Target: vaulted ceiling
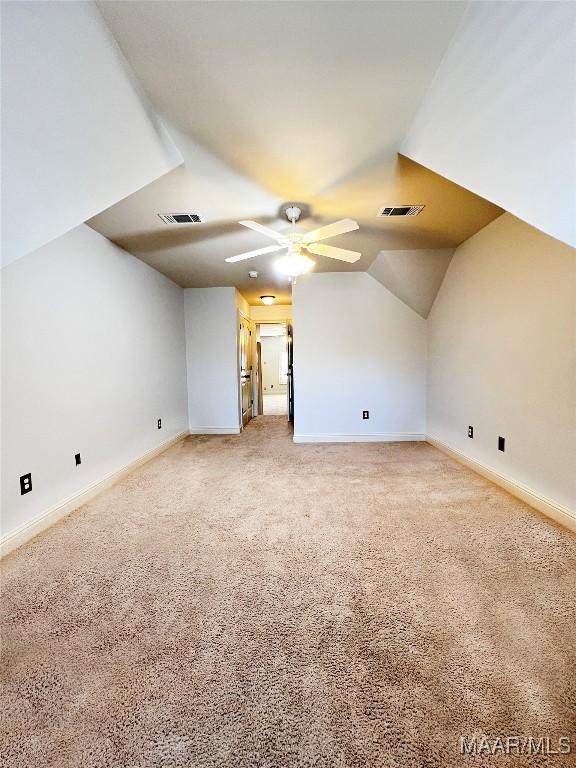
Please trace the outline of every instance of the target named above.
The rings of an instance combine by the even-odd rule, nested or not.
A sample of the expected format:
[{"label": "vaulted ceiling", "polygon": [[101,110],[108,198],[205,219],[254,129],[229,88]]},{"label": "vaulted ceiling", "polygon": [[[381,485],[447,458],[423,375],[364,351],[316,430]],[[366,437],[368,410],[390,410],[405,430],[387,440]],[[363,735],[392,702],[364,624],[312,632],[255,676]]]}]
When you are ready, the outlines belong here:
[{"label": "vaulted ceiling", "polygon": [[[317,271],[369,270],[378,254],[407,252],[404,267],[394,270],[392,258],[382,260],[374,275],[410,305],[410,293],[403,279],[418,285],[415,310],[426,313],[421,277],[432,286],[446,267],[446,254],[501,213],[501,209],[397,153],[463,14],[465,3],[441,2],[229,2],[129,2],[104,0],[98,4],[105,21],[184,158],[184,164],[88,221],[90,225],[183,286],[236,285],[252,304],[261,293],[274,292],[281,302],[290,301],[289,284],[274,271],[274,257],[266,256],[232,265],[224,262],[225,257],[270,243],[236,223],[247,216],[279,228],[288,224],[277,219],[280,204],[293,200],[310,204],[312,216],[301,224],[304,229],[347,216],[359,220],[360,229],[329,243],[362,252],[362,260],[352,265],[317,256]],[[400,219],[377,218],[378,210],[389,203],[426,205],[420,216]],[[206,224],[166,226],[156,214],[183,210],[204,214]],[[444,252],[444,258],[421,259],[424,251]],[[248,280],[248,269],[259,270],[258,281]]]}]

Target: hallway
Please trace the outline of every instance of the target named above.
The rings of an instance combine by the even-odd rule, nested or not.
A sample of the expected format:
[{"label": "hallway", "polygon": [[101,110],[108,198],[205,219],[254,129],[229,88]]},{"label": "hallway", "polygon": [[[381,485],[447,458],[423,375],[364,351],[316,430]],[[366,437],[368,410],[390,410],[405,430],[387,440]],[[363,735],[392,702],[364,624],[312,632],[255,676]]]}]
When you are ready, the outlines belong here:
[{"label": "hallway", "polygon": [[[185,439],[3,561],[3,625],[5,684],[1,702],[5,768],[39,765],[61,768],[243,767],[452,768],[472,760],[459,754],[458,739],[475,733],[557,735],[570,732],[576,705],[572,671],[576,662],[576,625],[572,598],[576,584],[576,537],[425,443],[294,445],[284,417],[255,418],[241,436],[196,436]],[[497,765],[527,768],[529,758],[500,756]]]}]

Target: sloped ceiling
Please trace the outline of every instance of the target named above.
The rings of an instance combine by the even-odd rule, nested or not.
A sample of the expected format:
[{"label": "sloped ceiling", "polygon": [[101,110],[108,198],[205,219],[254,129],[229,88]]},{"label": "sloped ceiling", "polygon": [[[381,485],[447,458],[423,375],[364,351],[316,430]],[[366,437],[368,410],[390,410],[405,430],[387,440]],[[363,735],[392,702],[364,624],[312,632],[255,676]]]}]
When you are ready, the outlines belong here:
[{"label": "sloped ceiling", "polygon": [[[183,286],[235,285],[254,304],[262,293],[273,292],[281,301],[290,302],[290,285],[274,271],[274,259],[269,256],[233,265],[224,263],[226,257],[270,243],[236,223],[249,215],[278,229],[287,223],[276,219],[280,204],[295,199],[311,205],[312,217],[301,224],[305,230],[342,217],[355,217],[361,229],[329,243],[362,252],[362,258],[355,266],[317,256],[316,271],[366,271],[380,251],[453,248],[502,213],[499,208],[398,154],[399,146],[439,64],[463,12],[463,3],[387,2],[226,3],[118,2],[105,0],[98,4],[109,26],[183,156],[186,164],[90,220],[90,225]],[[171,210],[197,211],[207,216],[206,224],[167,228],[155,214]],[[408,219],[379,219],[376,214],[385,204],[425,204],[420,216]],[[258,281],[248,280],[248,269],[259,270]]]},{"label": "sloped ceiling", "polygon": [[159,114],[170,121],[207,150],[279,198],[308,200],[363,169],[370,170],[382,156],[393,158],[432,79],[466,6],[458,2],[170,2],[105,0],[97,5]]},{"label": "sloped ceiling", "polygon": [[572,246],[576,246],[576,2],[477,2],[471,3],[404,142],[401,151],[417,161],[499,205],[536,228]]},{"label": "sloped ceiling", "polygon": [[143,96],[96,6],[89,2],[2,2],[2,257],[4,265],[46,244],[180,164],[182,158],[163,126]]},{"label": "sloped ceiling", "polygon": [[427,318],[452,258],[453,249],[440,249],[438,250],[384,251],[377,255],[367,272],[423,317]]}]

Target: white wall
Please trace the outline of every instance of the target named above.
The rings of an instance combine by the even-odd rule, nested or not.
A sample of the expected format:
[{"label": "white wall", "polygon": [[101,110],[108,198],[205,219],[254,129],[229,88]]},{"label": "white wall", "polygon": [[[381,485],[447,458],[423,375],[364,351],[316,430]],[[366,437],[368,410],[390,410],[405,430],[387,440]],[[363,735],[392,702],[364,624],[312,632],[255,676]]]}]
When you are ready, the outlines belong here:
[{"label": "white wall", "polygon": [[[571,249],[506,213],[457,248],[429,318],[428,432],[431,437],[571,510],[576,510],[576,253]],[[497,451],[497,436],[506,437],[506,452]],[[467,438],[467,425],[474,425],[474,439]]]},{"label": "white wall", "polygon": [[576,245],[576,52],[576,4],[568,2],[471,2],[463,20],[408,133],[401,151],[412,159],[489,200],[541,230],[569,244]]},{"label": "white wall", "polygon": [[[9,533],[187,429],[183,290],[166,278],[117,247],[84,224],[42,248],[12,263],[3,270],[2,301],[2,492],[3,534]],[[20,496],[19,477],[31,471],[34,489],[28,495]],[[81,452],[82,464],[76,468],[73,454]],[[162,418],[162,430],[157,430],[157,419]]]},{"label": "white wall", "polygon": [[115,42],[109,33],[95,4],[91,2],[2,2],[2,148],[3,262],[7,263],[49,242],[178,165],[182,159],[160,122],[145,102]]},{"label": "white wall", "polygon": [[188,380],[189,431],[197,433],[238,433],[240,429],[238,379],[237,324],[237,290],[232,287],[218,288],[193,288],[185,290],[186,349]]},{"label": "white wall", "polygon": [[286,351],[286,339],[284,335],[279,336],[262,336],[260,340],[261,344],[261,354],[262,372],[263,394],[285,394],[287,391],[287,383],[280,383],[280,366],[282,354]]},{"label": "white wall", "polygon": [[[295,440],[367,440],[422,439],[425,431],[426,321],[366,273],[318,273],[298,279],[293,289]],[[370,410],[370,420],[362,420],[362,410]]]}]

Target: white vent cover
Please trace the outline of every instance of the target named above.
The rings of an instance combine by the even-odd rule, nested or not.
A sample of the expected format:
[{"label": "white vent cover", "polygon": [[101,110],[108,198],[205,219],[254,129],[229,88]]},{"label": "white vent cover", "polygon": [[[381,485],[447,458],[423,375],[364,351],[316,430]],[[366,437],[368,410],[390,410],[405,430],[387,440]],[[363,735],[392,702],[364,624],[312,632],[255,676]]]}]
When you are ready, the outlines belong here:
[{"label": "white vent cover", "polygon": [[166,224],[186,224],[203,223],[204,219],[200,214],[192,213],[171,213],[169,214],[158,214],[159,218]]},{"label": "white vent cover", "polygon": [[389,206],[382,208],[378,214],[378,217],[403,216],[416,216],[422,211],[425,206],[423,205],[404,205],[400,206]]}]

